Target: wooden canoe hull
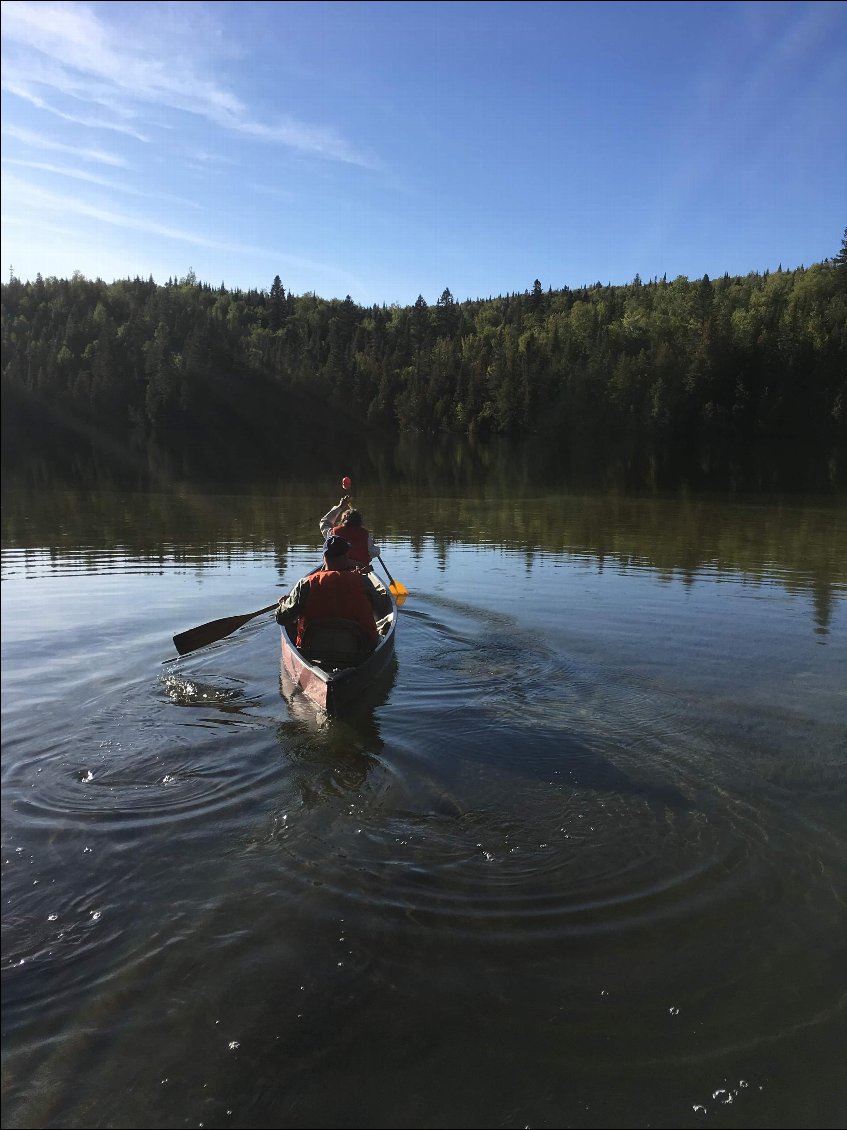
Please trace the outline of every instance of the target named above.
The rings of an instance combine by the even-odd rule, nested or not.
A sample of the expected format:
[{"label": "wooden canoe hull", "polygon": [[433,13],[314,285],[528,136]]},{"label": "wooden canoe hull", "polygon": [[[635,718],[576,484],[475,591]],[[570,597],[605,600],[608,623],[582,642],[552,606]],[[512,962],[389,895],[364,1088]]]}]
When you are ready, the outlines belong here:
[{"label": "wooden canoe hull", "polygon": [[360,665],[329,671],[306,659],[296,647],[285,626],[280,625],[282,666],[292,683],[317,707],[329,715],[333,715],[359,699],[390,665],[394,655],[397,607],[392,595],[372,573],[367,575],[391,610],[378,621],[381,632],[380,639],[374,651]]}]

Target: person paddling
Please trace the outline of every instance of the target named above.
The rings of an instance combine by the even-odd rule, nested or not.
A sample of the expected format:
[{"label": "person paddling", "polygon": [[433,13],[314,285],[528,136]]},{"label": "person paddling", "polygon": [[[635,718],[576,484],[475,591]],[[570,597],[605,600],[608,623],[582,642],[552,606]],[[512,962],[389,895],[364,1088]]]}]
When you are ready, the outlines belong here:
[{"label": "person paddling", "polygon": [[375,618],[377,599],[374,587],[349,559],[349,542],[337,535],[329,535],[323,546],[324,567],[298,581],[288,596],[280,598],[276,614],[277,623],[288,625],[296,619],[296,647],[301,646],[306,628],[311,621],[339,618],[353,621],[361,628],[372,648],[379,639]]},{"label": "person paddling", "polygon": [[352,507],[349,495],[344,495],[336,506],[332,507],[320,520],[320,529],[322,537],[326,538],[333,535],[343,537],[349,544],[349,560],[370,570],[372,559],[379,556],[379,550],[373,539],[371,532],[364,526],[360,511]]}]

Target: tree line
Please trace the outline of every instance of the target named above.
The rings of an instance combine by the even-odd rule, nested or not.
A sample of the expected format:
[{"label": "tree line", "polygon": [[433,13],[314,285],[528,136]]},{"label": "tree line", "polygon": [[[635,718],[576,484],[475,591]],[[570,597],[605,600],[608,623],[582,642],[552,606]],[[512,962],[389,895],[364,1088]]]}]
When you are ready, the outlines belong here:
[{"label": "tree line", "polygon": [[376,431],[531,436],[550,443],[576,435],[636,435],[683,444],[723,437],[837,444],[847,439],[847,231],[839,256],[808,267],[711,279],[668,278],[545,290],[538,279],[524,292],[459,302],[447,287],[432,306],[421,295],[412,306],[367,305],[287,291],[278,275],[268,290],[231,290],[199,282],[192,272],[161,285],[139,278],[107,282],[82,277],[11,280],[2,286],[2,384],[4,445],[23,429],[31,443],[64,429],[121,443],[154,436],[165,445],[208,442],[209,436],[256,441],[283,439],[333,422]]}]

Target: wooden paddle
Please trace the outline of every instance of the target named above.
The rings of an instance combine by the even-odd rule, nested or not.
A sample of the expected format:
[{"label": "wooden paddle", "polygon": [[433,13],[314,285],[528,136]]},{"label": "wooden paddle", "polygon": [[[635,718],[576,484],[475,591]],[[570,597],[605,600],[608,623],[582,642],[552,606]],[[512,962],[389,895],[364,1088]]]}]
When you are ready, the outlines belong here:
[{"label": "wooden paddle", "polygon": [[378,554],[377,557],[390,582],[389,587],[390,591],[397,597],[407,597],[409,594],[405,586],[400,583],[395,581],[392,577],[381,557]]},{"label": "wooden paddle", "polygon": [[271,605],[246,615],[225,617],[199,626],[178,634],[173,637],[174,644],[179,654],[183,655],[223,639],[257,616],[274,609],[278,606],[276,602]]}]

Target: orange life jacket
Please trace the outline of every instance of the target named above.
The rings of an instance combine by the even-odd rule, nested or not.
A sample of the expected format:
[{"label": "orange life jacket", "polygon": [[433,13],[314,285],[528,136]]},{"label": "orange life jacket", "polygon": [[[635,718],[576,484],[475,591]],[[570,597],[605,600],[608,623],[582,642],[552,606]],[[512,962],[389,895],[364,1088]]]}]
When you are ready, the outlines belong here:
[{"label": "orange life jacket", "polygon": [[354,569],[342,571],[324,569],[311,574],[307,578],[309,585],[309,596],[302,614],[298,617],[296,644],[301,647],[305,627],[311,621],[320,619],[337,618],[352,620],[363,629],[371,643],[376,644],[379,638],[372,607],[363,589],[363,575]]},{"label": "orange life jacket", "polygon": [[360,564],[369,565],[371,560],[368,543],[369,531],[361,526],[340,525],[332,528],[331,534],[343,537],[350,545],[348,557]]}]

